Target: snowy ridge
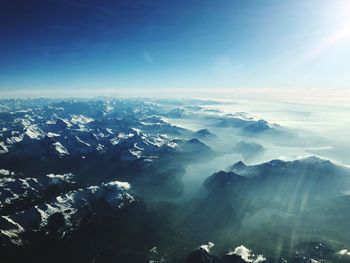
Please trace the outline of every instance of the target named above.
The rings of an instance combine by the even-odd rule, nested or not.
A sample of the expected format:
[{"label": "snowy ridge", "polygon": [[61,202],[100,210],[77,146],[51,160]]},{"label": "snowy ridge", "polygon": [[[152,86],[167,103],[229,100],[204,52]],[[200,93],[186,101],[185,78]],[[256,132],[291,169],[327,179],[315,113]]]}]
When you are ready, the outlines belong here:
[{"label": "snowy ridge", "polygon": [[[1,216],[1,221],[6,221],[11,223],[8,229],[2,231],[1,233],[9,238],[12,243],[20,245],[20,239],[19,235],[25,231],[29,231],[46,227],[51,216],[55,214],[61,214],[64,219],[66,228],[72,228],[85,216],[99,207],[100,203],[102,202],[106,204],[112,209],[122,209],[139,200],[134,195],[129,192],[130,186],[127,182],[113,181],[108,183],[104,183],[99,186],[92,186],[82,189],[74,190],[62,195],[57,196],[50,202],[37,205],[27,210],[17,212],[7,216]],[[50,175],[47,177],[54,179],[70,178],[72,175]]]}]

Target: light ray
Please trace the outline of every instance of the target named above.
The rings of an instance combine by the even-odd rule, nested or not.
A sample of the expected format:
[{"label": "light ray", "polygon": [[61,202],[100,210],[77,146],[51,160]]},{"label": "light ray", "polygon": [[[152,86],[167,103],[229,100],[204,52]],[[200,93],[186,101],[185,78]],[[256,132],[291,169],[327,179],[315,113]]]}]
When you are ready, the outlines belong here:
[{"label": "light ray", "polygon": [[350,25],[335,33],[331,35],[324,39],[314,47],[305,54],[298,60],[296,64],[302,64],[314,59],[315,58],[322,54],[323,52],[339,43],[339,42],[343,41],[348,38],[350,38]]}]

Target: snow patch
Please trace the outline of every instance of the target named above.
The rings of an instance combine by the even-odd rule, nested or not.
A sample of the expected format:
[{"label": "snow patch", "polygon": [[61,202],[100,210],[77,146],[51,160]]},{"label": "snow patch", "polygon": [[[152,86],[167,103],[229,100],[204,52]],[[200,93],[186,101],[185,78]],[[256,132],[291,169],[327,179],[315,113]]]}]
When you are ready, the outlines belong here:
[{"label": "snow patch", "polygon": [[31,125],[27,127],[26,128],[25,134],[32,139],[40,139],[45,136],[44,135],[42,131],[35,125]]},{"label": "snow patch", "polygon": [[257,263],[266,261],[266,258],[262,255],[257,255],[253,254],[251,250],[242,245],[235,248],[234,251],[231,251],[227,254],[230,255],[234,254],[239,256],[244,260],[247,262]]},{"label": "snow patch", "polygon": [[54,174],[47,174],[46,176],[51,179],[53,179],[54,184],[55,182],[64,181],[71,182],[73,177],[73,174],[69,173],[66,174],[61,175],[57,174],[56,175]]},{"label": "snow patch", "polygon": [[56,133],[50,132],[48,132],[47,135],[47,137],[51,138],[58,137],[61,135]]},{"label": "snow patch", "polygon": [[55,142],[54,144],[53,142],[53,145],[55,149],[61,156],[65,155],[69,155],[69,153],[65,147],[59,142]]},{"label": "snow patch", "polygon": [[91,122],[95,120],[94,119],[89,117],[87,117],[83,115],[72,115],[71,118],[71,122],[74,124],[86,124]]},{"label": "snow patch", "polygon": [[349,256],[350,258],[350,250],[347,249],[343,249],[338,252],[336,253],[342,256]]},{"label": "snow patch", "polygon": [[24,244],[23,243],[19,235],[24,232],[24,228],[20,225],[7,216],[1,216],[1,218],[5,220],[12,225],[12,228],[7,230],[0,230],[0,233],[5,236],[9,238],[9,240],[14,244],[19,246]]},{"label": "snow patch", "polygon": [[13,174],[13,172],[11,172],[8,170],[4,169],[0,169],[0,176],[8,176]]},{"label": "snow patch", "polygon": [[208,242],[208,244],[201,245],[199,248],[204,250],[208,253],[210,253],[210,250],[215,246],[214,243],[210,242]]},{"label": "snow patch", "polygon": [[110,183],[105,184],[105,186],[110,187],[116,187],[123,190],[128,190],[132,187],[131,186],[128,182],[114,181],[112,182],[108,182]]}]

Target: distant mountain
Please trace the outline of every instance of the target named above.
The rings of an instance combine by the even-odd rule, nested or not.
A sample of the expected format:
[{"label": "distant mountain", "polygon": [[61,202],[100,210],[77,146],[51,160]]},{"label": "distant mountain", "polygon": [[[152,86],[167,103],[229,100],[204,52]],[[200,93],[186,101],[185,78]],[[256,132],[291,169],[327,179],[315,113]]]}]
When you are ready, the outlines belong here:
[{"label": "distant mountain", "polygon": [[167,117],[172,118],[183,118],[187,117],[191,114],[187,109],[183,108],[177,108],[173,109],[166,114]]},{"label": "distant mountain", "polygon": [[255,142],[249,142],[241,141],[235,145],[233,149],[235,152],[239,153],[246,159],[251,158],[253,157],[264,153],[265,149],[263,146]]},{"label": "distant mountain", "polygon": [[212,139],[216,139],[218,137],[213,133],[211,132],[207,129],[202,129],[197,131],[196,131],[193,136],[198,139],[208,140]]},{"label": "distant mountain", "polygon": [[[278,203],[282,204],[292,197],[294,198],[294,206],[298,206],[301,202],[306,202],[304,205],[318,201],[325,200],[334,197],[340,196],[350,188],[350,169],[342,166],[338,166],[327,160],[320,159],[314,156],[293,161],[273,160],[259,165],[247,166],[239,161],[228,169],[241,177],[240,184],[234,184],[235,192],[244,194],[256,199],[261,202]],[[224,176],[219,180],[228,181]],[[308,196],[307,200],[304,200],[306,194]]]},{"label": "distant mountain", "polygon": [[212,115],[208,115],[206,118],[211,121],[213,126],[223,128],[233,128],[238,129],[240,134],[244,136],[256,136],[262,134],[277,134],[282,133],[281,127],[275,124],[270,124],[265,120],[261,119],[257,119],[253,117],[249,116],[249,114],[245,113],[236,113],[234,114],[218,115],[214,114]]}]

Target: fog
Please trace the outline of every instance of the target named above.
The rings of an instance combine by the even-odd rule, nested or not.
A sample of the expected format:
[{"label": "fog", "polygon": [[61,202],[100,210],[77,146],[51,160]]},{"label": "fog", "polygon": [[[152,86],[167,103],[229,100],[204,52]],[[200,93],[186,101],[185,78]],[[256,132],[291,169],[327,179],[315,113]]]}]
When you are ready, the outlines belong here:
[{"label": "fog", "polygon": [[[211,107],[217,108],[225,112],[245,111],[269,121],[283,126],[292,129],[298,130],[300,134],[305,135],[305,144],[307,145],[309,141],[314,141],[311,146],[293,150],[289,154],[290,149],[283,149],[285,158],[294,158],[298,150],[300,151],[299,156],[312,153],[327,158],[345,165],[349,165],[350,161],[344,157],[350,155],[350,145],[348,141],[350,126],[350,104],[333,100],[315,100],[310,98],[299,101],[295,100],[284,101],[280,100],[259,101],[249,100],[235,100],[234,103],[227,103],[223,105],[215,106]],[[278,158],[278,149],[276,148],[271,151],[271,156],[275,155],[272,152],[276,152],[275,157]]]},{"label": "fog", "polygon": [[[255,119],[263,119],[272,124],[276,124],[298,135],[294,136],[287,136],[269,135],[245,136],[235,128],[231,128],[216,126],[207,119],[196,116],[180,118],[168,118],[167,122],[194,131],[206,128],[218,136],[216,140],[203,140],[220,155],[206,162],[196,162],[186,166],[186,172],[182,180],[184,186],[184,192],[178,201],[187,201],[203,191],[202,184],[204,180],[217,171],[223,170],[241,160],[248,165],[260,164],[274,159],[293,160],[313,155],[332,160],[335,164],[350,165],[350,161],[347,157],[350,153],[350,146],[343,143],[348,141],[348,132],[350,128],[350,106],[335,102],[331,106],[329,101],[308,99],[293,102],[274,99],[266,100],[239,99],[231,100],[226,99],[212,105],[208,104],[201,106],[206,109],[219,111],[223,114],[234,114],[242,112]],[[242,155],[233,148],[240,142],[257,143],[263,147],[263,151]]]}]

